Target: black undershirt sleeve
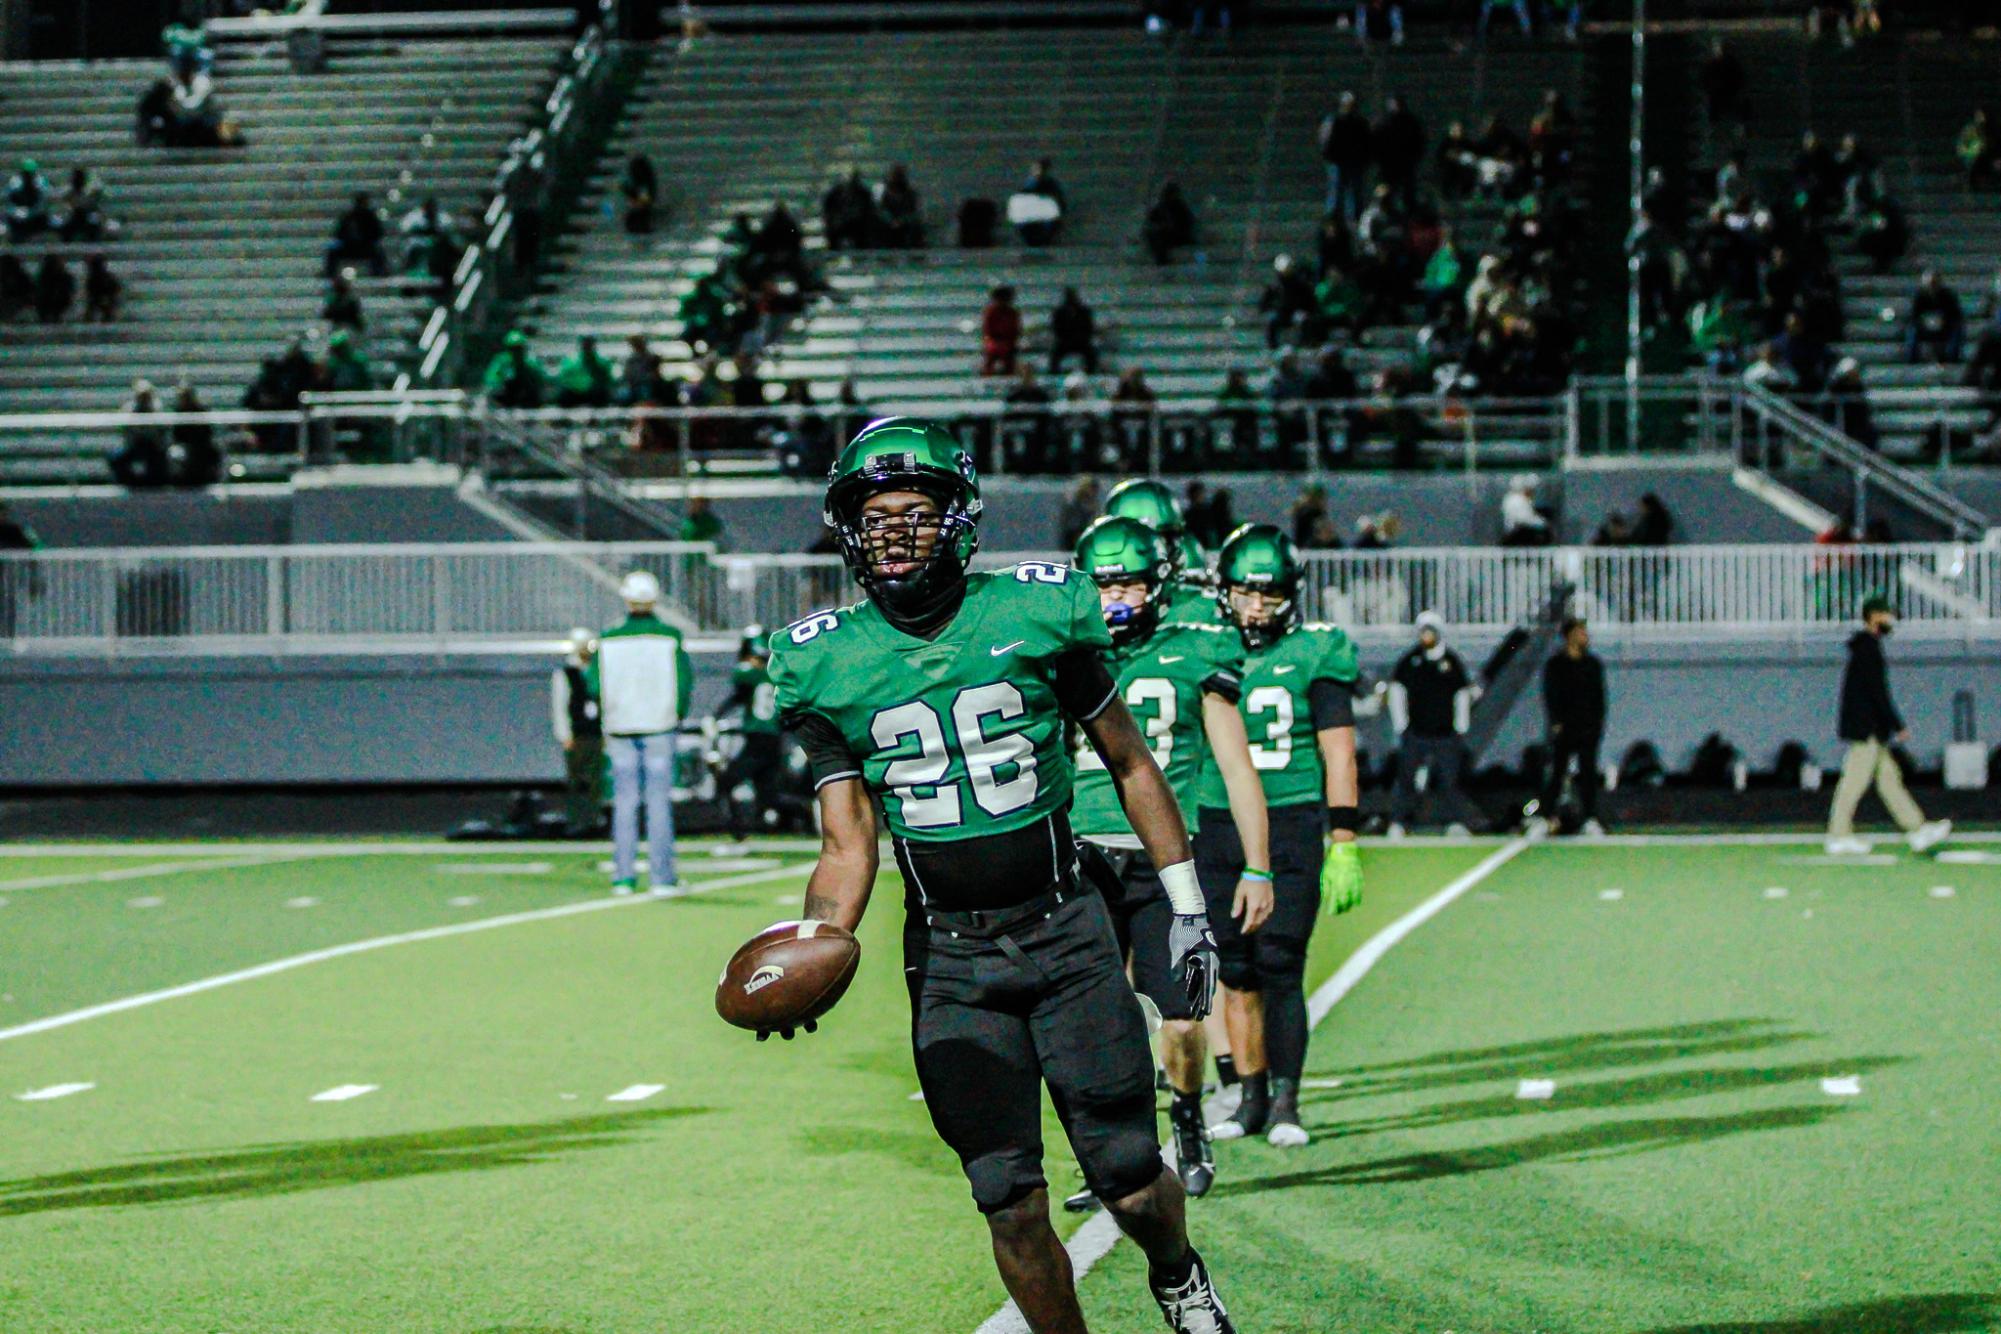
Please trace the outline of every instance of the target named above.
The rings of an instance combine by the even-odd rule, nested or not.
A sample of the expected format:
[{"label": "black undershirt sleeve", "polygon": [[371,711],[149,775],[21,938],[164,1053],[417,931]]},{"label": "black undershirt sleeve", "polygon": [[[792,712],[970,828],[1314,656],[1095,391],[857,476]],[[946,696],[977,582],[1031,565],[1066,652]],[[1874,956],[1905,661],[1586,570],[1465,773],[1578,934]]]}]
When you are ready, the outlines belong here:
[{"label": "black undershirt sleeve", "polygon": [[1353,697],[1350,685],[1330,678],[1321,678],[1313,681],[1309,688],[1309,700],[1315,731],[1354,726]]},{"label": "black undershirt sleeve", "polygon": [[1238,703],[1242,695],[1242,678],[1237,672],[1226,669],[1219,669],[1203,680],[1200,687],[1205,694],[1214,694],[1233,705]]},{"label": "black undershirt sleeve", "polygon": [[823,715],[808,710],[785,715],[782,725],[797,738],[806,754],[816,790],[830,782],[845,778],[860,778],[863,769],[837,727]]},{"label": "black undershirt sleeve", "polygon": [[1065,714],[1080,722],[1087,722],[1098,716],[1116,695],[1116,685],[1098,652],[1089,647],[1076,647],[1064,651],[1053,659],[1051,683],[1058,702]]}]

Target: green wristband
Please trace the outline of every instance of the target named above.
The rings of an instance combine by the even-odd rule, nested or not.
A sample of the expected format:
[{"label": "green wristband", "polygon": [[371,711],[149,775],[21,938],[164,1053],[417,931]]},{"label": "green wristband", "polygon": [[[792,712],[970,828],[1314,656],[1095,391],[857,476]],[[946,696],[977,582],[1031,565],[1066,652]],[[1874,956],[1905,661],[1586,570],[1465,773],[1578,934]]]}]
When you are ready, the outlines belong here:
[{"label": "green wristband", "polygon": [[1241,873],[1240,878],[1258,880],[1270,883],[1273,879],[1271,872],[1247,867]]}]

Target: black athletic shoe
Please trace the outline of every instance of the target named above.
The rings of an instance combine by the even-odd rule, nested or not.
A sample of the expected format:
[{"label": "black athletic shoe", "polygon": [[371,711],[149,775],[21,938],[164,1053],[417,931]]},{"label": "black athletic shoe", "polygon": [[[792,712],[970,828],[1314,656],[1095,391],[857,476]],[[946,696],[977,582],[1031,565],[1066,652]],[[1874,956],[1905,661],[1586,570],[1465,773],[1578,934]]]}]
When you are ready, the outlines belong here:
[{"label": "black athletic shoe", "polygon": [[1170,1328],[1178,1334],[1235,1334],[1235,1329],[1199,1256],[1191,1253],[1191,1268],[1188,1278],[1179,1285],[1168,1286],[1150,1282],[1150,1288]]},{"label": "black athletic shoe", "polygon": [[1102,1204],[1094,1192],[1087,1188],[1068,1196],[1063,1202],[1064,1211],[1074,1213],[1088,1213],[1096,1211]]},{"label": "black athletic shoe", "polygon": [[1310,1144],[1310,1134],[1301,1126],[1298,1108],[1298,1089],[1295,1081],[1275,1078],[1272,1082],[1271,1107],[1266,1140],[1274,1146],[1284,1148],[1298,1148]]},{"label": "black athletic shoe", "polygon": [[1199,1101],[1177,1097],[1170,1108],[1170,1120],[1174,1137],[1179,1176],[1187,1194],[1198,1198],[1207,1193],[1215,1177],[1214,1160],[1203,1123]]}]

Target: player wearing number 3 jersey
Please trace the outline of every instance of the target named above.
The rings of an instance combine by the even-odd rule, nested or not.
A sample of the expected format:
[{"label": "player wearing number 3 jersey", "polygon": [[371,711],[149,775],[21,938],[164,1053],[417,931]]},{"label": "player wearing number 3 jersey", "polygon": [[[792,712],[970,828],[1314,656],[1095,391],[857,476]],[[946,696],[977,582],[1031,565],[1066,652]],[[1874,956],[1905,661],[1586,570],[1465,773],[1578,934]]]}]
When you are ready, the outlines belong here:
[{"label": "player wearing number 3 jersey", "polygon": [[1033,562],[994,572],[969,574],[982,503],[971,459],[947,430],[912,418],[875,422],[844,449],[831,474],[825,515],[866,600],[807,617],[772,636],[771,674],[781,713],[811,761],[822,823],[822,853],[807,887],[806,916],[856,928],[877,875],[877,796],[906,888],[905,962],[916,1069],[935,1128],[959,1157],[989,1228],[1001,1278],[1034,1331],[1084,1331],[1067,1256],[1050,1222],[1041,1140],[1041,1091],[1045,1084],[1088,1183],[1148,1257],[1150,1287],[1171,1328],[1189,1333],[1234,1329],[1185,1230],[1184,1189],[1160,1158],[1145,1019],[1126,978],[1104,900],[1081,881],[1069,817],[1074,772],[1065,729],[1081,727],[1179,913],[1171,978],[1196,1016],[1207,1010],[1217,966],[1180,807],[1100,657],[1111,645],[1095,586],[1064,566]]}]

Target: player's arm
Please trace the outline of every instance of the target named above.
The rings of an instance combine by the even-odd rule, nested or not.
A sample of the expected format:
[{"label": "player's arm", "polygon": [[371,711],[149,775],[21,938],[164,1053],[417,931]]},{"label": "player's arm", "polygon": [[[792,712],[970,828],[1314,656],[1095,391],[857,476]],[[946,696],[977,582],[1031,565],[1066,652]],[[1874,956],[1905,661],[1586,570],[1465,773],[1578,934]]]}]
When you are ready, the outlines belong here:
[{"label": "player's arm", "polygon": [[828,782],[818,788],[817,799],[822,828],[822,851],[808,882],[803,914],[806,919],[826,921],[855,932],[864,914],[876,878],[879,862],[875,809],[862,779],[857,775]]},{"label": "player's arm", "polygon": [[1222,694],[1205,690],[1202,699],[1205,731],[1227,794],[1230,811],[1244,850],[1246,872],[1237,884],[1231,914],[1240,920],[1243,934],[1254,933],[1269,917],[1274,905],[1267,811],[1263,790],[1251,757],[1247,734],[1235,701]]},{"label": "player's arm", "polygon": [[1357,836],[1359,821],[1359,775],[1351,688],[1347,683],[1327,677],[1314,681],[1309,689],[1317,746],[1322,762],[1324,788],[1328,811],[1330,840],[1321,875],[1322,908],[1336,914],[1347,912],[1359,903],[1362,889],[1362,873]]}]

